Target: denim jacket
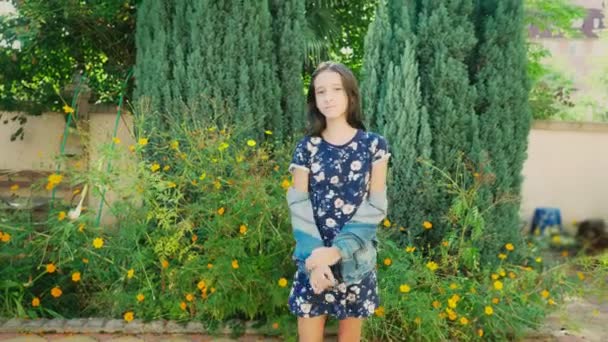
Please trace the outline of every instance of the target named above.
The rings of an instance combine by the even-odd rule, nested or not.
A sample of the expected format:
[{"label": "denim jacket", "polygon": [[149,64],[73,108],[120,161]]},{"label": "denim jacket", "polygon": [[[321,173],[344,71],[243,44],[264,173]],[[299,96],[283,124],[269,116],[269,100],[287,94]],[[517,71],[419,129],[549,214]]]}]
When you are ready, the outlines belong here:
[{"label": "denim jacket", "polygon": [[[370,194],[369,198],[365,198],[349,222],[344,225],[339,233],[334,239],[332,246],[338,249],[341,257],[339,266],[344,282],[348,285],[359,282],[371,271],[375,268],[377,255],[376,247],[378,243],[376,235],[376,227],[386,215],[387,207],[386,191]],[[301,192],[290,186],[287,193],[287,200],[290,211],[294,237],[296,244],[293,258],[297,261],[299,270],[308,273],[304,266],[304,262],[311,254],[313,250],[324,245],[314,219],[313,209],[307,192]]]}]

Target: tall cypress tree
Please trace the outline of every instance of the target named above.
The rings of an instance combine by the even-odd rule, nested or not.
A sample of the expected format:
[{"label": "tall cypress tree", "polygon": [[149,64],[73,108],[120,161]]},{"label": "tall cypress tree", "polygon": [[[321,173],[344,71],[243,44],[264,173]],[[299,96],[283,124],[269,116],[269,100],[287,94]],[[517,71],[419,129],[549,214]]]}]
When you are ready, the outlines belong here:
[{"label": "tall cypress tree", "polygon": [[274,127],[278,134],[290,135],[301,132],[304,127],[305,119],[305,106],[302,73],[305,56],[305,43],[302,31],[305,24],[305,2],[298,0],[274,0],[272,8],[274,39],[277,47],[276,54],[280,84],[282,89],[281,98],[281,109],[284,116],[281,129]]},{"label": "tall cypress tree", "polygon": [[[172,122],[200,122],[209,121],[223,125],[239,123],[248,130],[247,135],[261,137],[265,129],[271,129],[280,133],[290,131],[289,124],[297,109],[303,106],[301,74],[303,43],[299,37],[299,26],[303,18],[302,4],[293,0],[280,3],[282,25],[273,25],[268,1],[237,0],[224,2],[206,0],[196,1],[172,1],[144,0],[139,7],[136,39],[138,50],[136,73],[136,98],[147,98],[151,101],[147,112],[159,113],[149,122],[160,129],[167,129],[170,124],[162,124],[162,114],[169,114]],[[281,97],[280,81],[288,82],[286,96]],[[273,37],[280,37],[279,42],[290,42],[276,49]],[[282,27],[279,34],[273,33],[273,27]]]},{"label": "tall cypress tree", "polygon": [[481,206],[495,205],[486,218],[487,246],[481,250],[491,250],[491,246],[501,246],[508,242],[517,243],[521,238],[518,215],[519,202],[516,198],[521,191],[521,173],[526,156],[527,142],[531,119],[527,96],[529,88],[526,73],[526,51],[523,27],[523,5],[521,0],[491,1],[477,1],[477,13],[480,42],[473,67],[478,94],[476,109],[479,118],[480,140],[485,156],[483,173],[493,180],[482,189]]},{"label": "tall cypress tree", "polygon": [[[478,159],[479,148],[477,118],[474,111],[475,99],[475,90],[469,79],[468,63],[476,44],[475,29],[472,21],[473,7],[472,0],[430,0],[421,2],[417,20],[417,55],[421,80],[421,88],[424,106],[428,109],[430,129],[433,138],[431,158],[435,166],[454,175],[459,169],[458,156],[462,153],[468,159],[474,162]],[[426,242],[438,242],[443,237],[447,225],[444,220],[451,203],[450,197],[444,191],[437,191],[429,186],[427,195],[433,198],[428,209],[433,214],[428,218],[434,222],[434,228],[425,235]]]},{"label": "tall cypress tree", "polygon": [[410,227],[422,221],[426,214],[424,211],[426,198],[419,193],[425,168],[417,162],[417,158],[429,159],[431,138],[426,109],[422,107],[417,64],[415,56],[415,42],[410,23],[411,9],[401,1],[392,0],[387,2],[381,0],[377,8],[375,21],[371,24],[366,37],[366,53],[364,61],[364,81],[362,85],[366,116],[371,118],[370,127],[383,134],[391,144],[392,161],[389,175],[390,179],[389,196],[391,205],[390,217],[401,226]]}]

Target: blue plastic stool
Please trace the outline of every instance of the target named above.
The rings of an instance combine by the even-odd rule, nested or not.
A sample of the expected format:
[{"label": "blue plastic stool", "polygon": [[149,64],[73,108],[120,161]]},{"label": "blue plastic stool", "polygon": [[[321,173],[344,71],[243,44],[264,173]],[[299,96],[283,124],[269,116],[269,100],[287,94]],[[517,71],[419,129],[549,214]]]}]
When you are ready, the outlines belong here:
[{"label": "blue plastic stool", "polygon": [[563,233],[563,229],[560,208],[536,208],[534,212],[530,233],[534,235],[542,235],[546,234],[545,230],[548,228],[557,227],[557,231],[553,231],[552,228],[550,234],[557,233]]}]

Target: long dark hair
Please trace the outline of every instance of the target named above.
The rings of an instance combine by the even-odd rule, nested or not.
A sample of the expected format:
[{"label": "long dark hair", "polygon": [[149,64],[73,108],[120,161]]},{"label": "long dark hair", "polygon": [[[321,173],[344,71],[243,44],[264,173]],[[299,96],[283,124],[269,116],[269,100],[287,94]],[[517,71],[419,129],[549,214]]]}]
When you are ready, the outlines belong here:
[{"label": "long dark hair", "polygon": [[365,130],[361,106],[360,93],[357,80],[351,70],[343,64],[335,62],[322,62],[312,74],[307,96],[308,118],[308,126],[307,130],[309,135],[314,136],[321,136],[321,132],[325,129],[327,125],[325,117],[317,108],[315,95],[314,82],[317,76],[322,72],[328,70],[338,73],[341,77],[343,86],[348,98],[347,117],[347,122],[351,127]]}]

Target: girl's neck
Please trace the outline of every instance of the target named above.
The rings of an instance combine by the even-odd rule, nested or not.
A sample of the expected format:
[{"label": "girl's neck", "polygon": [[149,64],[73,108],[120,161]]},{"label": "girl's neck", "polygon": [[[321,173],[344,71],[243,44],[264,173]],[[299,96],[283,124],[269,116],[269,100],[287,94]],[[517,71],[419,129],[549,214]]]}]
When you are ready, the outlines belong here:
[{"label": "girl's neck", "polygon": [[357,129],[349,125],[345,119],[336,119],[338,120],[327,121],[327,125],[325,129],[321,134],[324,139],[330,142],[335,142],[339,143],[351,139],[357,130]]}]

